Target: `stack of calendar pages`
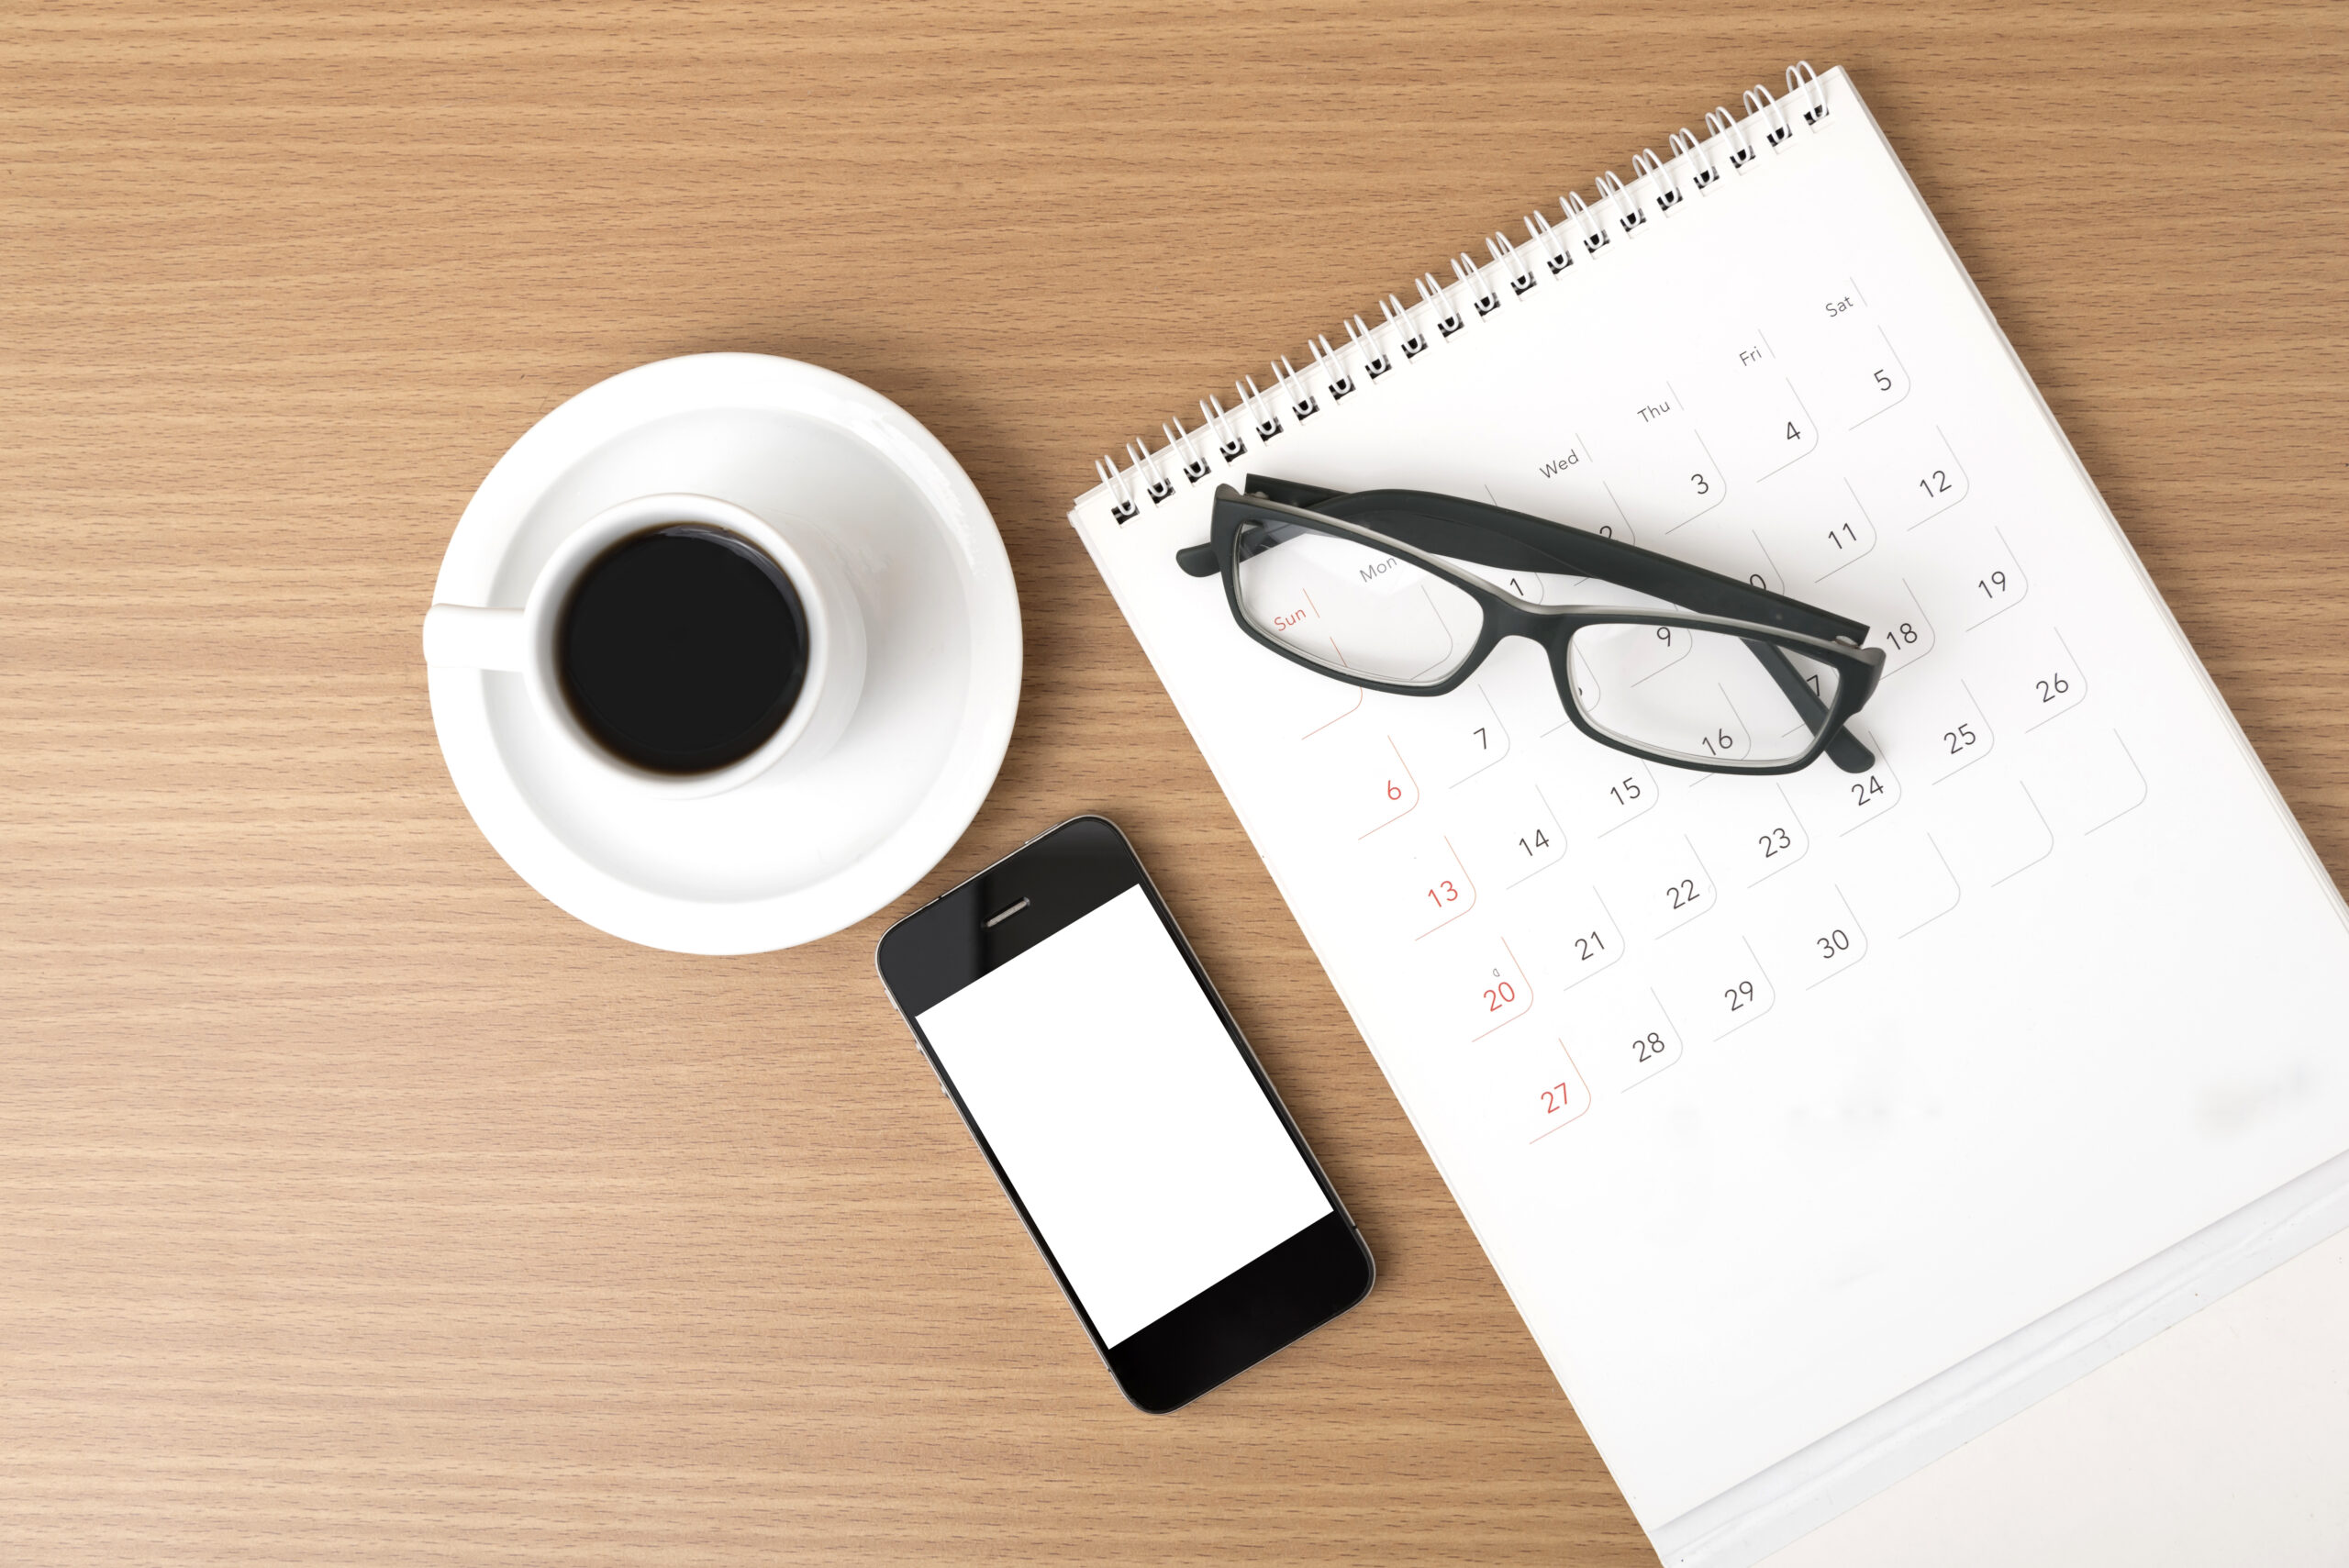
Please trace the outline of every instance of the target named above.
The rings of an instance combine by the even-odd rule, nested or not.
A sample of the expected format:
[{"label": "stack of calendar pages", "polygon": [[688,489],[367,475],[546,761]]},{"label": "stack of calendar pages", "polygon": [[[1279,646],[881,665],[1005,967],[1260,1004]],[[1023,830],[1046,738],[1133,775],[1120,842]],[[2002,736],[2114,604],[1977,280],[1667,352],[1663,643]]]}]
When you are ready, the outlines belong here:
[{"label": "stack of calendar pages", "polygon": [[[1072,517],[1121,608],[1641,1522],[1668,1563],[1747,1564],[2349,1220],[2349,1060],[2338,995],[2349,967],[2349,913],[1848,78],[1805,72],[1615,181],[1385,306],[1183,426],[1108,464]],[[1568,722],[1541,650],[1508,642],[1461,688],[1436,699],[1364,692],[1275,657],[1236,627],[1220,582],[1178,570],[1174,551],[1208,539],[1212,492],[1253,473],[1350,492],[1387,486],[1451,493],[1626,539],[1865,621],[1887,673],[1855,727],[1878,765],[1749,778],[1656,766],[1594,743]],[[1508,589],[1538,604],[1587,603],[1594,585],[1520,573]]]}]

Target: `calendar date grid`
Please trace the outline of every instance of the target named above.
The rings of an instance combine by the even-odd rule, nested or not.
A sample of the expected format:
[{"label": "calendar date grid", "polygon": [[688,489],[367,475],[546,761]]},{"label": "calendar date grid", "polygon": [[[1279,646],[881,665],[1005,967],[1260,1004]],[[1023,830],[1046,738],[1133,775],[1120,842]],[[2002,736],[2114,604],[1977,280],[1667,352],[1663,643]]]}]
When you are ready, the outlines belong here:
[{"label": "calendar date grid", "polygon": [[[1330,817],[1364,849],[1364,906],[1385,903],[1451,1016],[1450,1040],[1512,1065],[1499,1092],[1524,1111],[1531,1143],[1679,1064],[1690,1045],[1715,1046],[1945,915],[1992,854],[1952,855],[1932,799],[1962,775],[2002,762],[2001,738],[2036,736],[2080,709],[2090,682],[2052,612],[2032,598],[2032,574],[2005,520],[1968,515],[1968,467],[1912,376],[1891,326],[1876,318],[1854,284],[1822,299],[1817,322],[1762,329],[1712,362],[1676,373],[1609,420],[1577,421],[1525,476],[1486,488],[1492,500],[1538,514],[1601,518],[1602,530],[1865,618],[1887,662],[1878,701],[1854,722],[1878,765],[1857,775],[1821,763],[1780,779],[1684,773],[1592,746],[1564,717],[1554,689],[1497,666],[1442,700],[1348,695],[1345,712],[1319,715],[1303,735],[1314,771],[1360,800]],[[2019,812],[1997,886],[2053,853],[2055,834],[2023,779],[1997,775],[2036,816],[2039,839]],[[1496,585],[1536,603],[1588,602],[1606,589],[1586,580],[1518,572]],[[1742,742],[1742,717],[1729,712],[1698,744]]]}]

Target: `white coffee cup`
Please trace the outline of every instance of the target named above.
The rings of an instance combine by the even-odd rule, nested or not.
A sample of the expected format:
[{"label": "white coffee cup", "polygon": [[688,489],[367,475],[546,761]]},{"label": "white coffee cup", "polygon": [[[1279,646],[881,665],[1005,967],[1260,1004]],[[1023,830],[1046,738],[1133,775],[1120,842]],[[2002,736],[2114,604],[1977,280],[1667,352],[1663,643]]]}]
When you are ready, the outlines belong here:
[{"label": "white coffee cup", "polygon": [[[579,764],[654,795],[683,800],[733,790],[788,762],[795,768],[819,758],[844,731],[863,692],[866,661],[865,628],[855,594],[839,561],[822,539],[806,527],[794,527],[792,539],[743,507],[706,495],[665,494],[631,498],[595,515],[562,541],[540,570],[521,606],[515,608],[434,604],[425,618],[424,647],[427,665],[518,673],[544,728]],[[698,524],[729,532],[765,554],[782,572],[800,598],[807,627],[809,659],[798,696],[782,726],[754,751],[721,768],[691,774],[663,773],[642,768],[604,748],[580,722],[562,693],[555,639],[562,611],[583,573],[611,547],[632,536],[679,523]]]}]

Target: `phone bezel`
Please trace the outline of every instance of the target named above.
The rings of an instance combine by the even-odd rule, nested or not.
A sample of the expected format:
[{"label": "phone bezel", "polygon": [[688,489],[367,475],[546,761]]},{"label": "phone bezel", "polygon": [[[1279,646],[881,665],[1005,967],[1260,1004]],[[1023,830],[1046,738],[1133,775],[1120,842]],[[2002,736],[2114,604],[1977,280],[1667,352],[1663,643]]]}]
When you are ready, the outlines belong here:
[{"label": "phone bezel", "polygon": [[[1063,822],[893,925],[875,949],[880,980],[1122,1394],[1138,1408],[1154,1415],[1174,1411],[1346,1311],[1365,1297],[1375,1279],[1375,1262],[1338,1195],[1124,834],[1106,817],[1088,814]],[[1107,1345],[917,1018],[926,1009],[1139,885],[1330,1207],[1327,1215],[1114,1347]],[[991,928],[986,920],[1024,899],[1030,907]]]}]

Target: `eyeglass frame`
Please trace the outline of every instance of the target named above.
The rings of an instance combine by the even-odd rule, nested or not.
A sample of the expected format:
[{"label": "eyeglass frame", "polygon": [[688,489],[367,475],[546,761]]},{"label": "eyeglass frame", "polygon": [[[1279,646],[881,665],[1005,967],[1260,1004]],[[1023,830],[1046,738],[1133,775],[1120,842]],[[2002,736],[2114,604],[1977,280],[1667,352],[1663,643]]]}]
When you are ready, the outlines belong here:
[{"label": "eyeglass frame", "polygon": [[[1765,776],[1800,772],[1825,753],[1845,773],[1865,773],[1876,766],[1876,755],[1845,727],[1875,693],[1887,654],[1865,645],[1869,627],[1775,592],[1612,538],[1464,498],[1404,488],[1345,493],[1251,474],[1246,494],[1222,484],[1215,493],[1210,540],[1176,550],[1177,564],[1191,576],[1220,575],[1233,619],[1251,639],[1303,668],[1341,682],[1400,695],[1440,696],[1458,688],[1510,636],[1522,636],[1544,650],[1566,716],[1588,738],[1613,750],[1690,771]],[[1476,642],[1453,671],[1433,683],[1393,683],[1328,664],[1286,644],[1252,622],[1242,606],[1236,573],[1240,533],[1251,522],[1286,523],[1398,555],[1471,595],[1483,616]],[[1813,733],[1811,745],[1796,759],[1765,762],[1704,759],[1652,749],[1603,729],[1581,709],[1565,661],[1575,633],[1600,625],[1656,626],[1732,636],[1746,643]],[[1449,563],[1452,560],[1504,571],[1542,572],[1596,578],[1682,607],[1679,611],[1535,604]],[[1834,667],[1839,676],[1832,703],[1823,700],[1786,659],[1764,657],[1765,645]]]}]

